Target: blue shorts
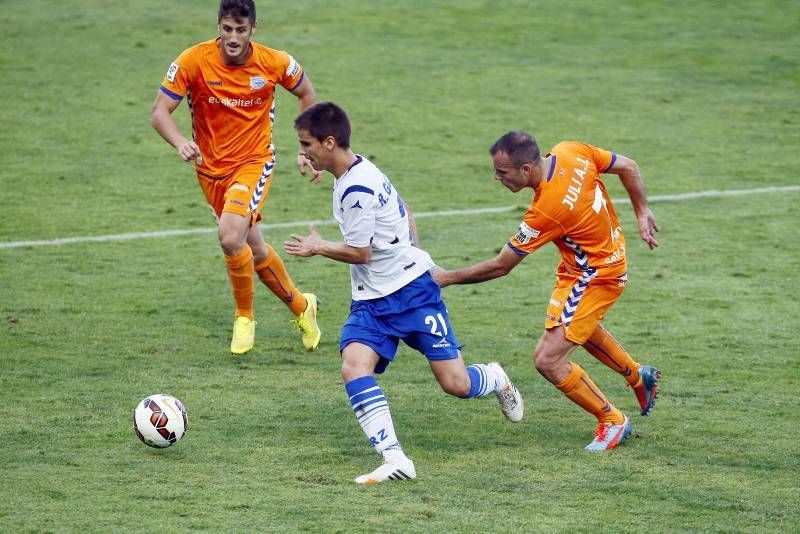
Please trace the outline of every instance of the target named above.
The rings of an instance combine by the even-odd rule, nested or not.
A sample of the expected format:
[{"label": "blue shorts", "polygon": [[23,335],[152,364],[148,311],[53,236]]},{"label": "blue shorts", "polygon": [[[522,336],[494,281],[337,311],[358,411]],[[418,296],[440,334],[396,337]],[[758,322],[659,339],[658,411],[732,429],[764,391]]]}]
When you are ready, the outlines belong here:
[{"label": "blue shorts", "polygon": [[450,323],[446,307],[441,297],[440,288],[429,273],[425,273],[399,290],[385,297],[361,301],[352,301],[350,314],[342,329],[340,339],[340,352],[352,342],[358,342],[368,346],[375,350],[381,358],[375,369],[375,373],[382,373],[394,358],[398,349],[399,340],[403,340],[407,345],[423,354],[430,360],[445,360],[457,358],[461,347],[456,338]]}]

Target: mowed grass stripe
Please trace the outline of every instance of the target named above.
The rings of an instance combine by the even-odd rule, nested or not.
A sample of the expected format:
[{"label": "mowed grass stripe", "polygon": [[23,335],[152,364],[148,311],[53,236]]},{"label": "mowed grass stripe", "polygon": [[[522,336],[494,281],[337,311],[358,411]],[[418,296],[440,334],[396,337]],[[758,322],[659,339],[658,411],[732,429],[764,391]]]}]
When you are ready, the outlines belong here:
[{"label": "mowed grass stripe", "polygon": [[[149,232],[138,232],[92,236],[83,236],[60,238],[48,240],[19,241],[0,243],[0,249],[7,249],[27,247],[61,245],[86,242],[101,242],[131,240],[135,239],[168,237],[211,233],[217,231],[215,227],[200,228],[180,230],[168,230]],[[800,185],[727,190],[710,190],[670,195],[651,196],[649,202],[676,202],[706,198],[749,195],[755,194],[800,192]],[[505,206],[459,210],[449,210],[414,213],[415,218],[421,218],[472,215],[510,211],[518,206]],[[335,221],[331,219],[321,220],[291,221],[291,222],[267,224],[262,226],[266,229],[332,225]],[[611,199],[615,204],[630,204],[629,197]]]}]

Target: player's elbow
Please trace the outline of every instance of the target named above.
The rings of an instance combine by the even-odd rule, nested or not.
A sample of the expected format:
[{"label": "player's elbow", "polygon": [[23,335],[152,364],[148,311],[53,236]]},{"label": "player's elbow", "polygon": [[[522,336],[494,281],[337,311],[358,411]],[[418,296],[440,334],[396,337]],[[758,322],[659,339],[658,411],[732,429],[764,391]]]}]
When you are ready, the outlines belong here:
[{"label": "player's elbow", "polygon": [[508,261],[502,254],[494,260],[492,268],[494,274],[494,278],[504,277],[512,271],[516,264]]},{"label": "player's elbow", "polygon": [[495,271],[495,278],[499,278],[505,276],[510,273],[513,268],[514,267],[509,265],[500,263],[496,266]]},{"label": "player's elbow", "polygon": [[616,172],[623,181],[628,178],[632,177],[636,177],[640,175],[639,167],[636,161],[630,158],[623,156],[619,156],[617,161],[613,167],[614,172]]},{"label": "player's elbow", "polygon": [[154,105],[151,111],[150,118],[150,123],[153,128],[157,130],[162,122],[163,118],[162,116],[163,112],[158,106]]},{"label": "player's elbow", "polygon": [[371,258],[372,252],[371,247],[366,247],[362,248],[354,248],[355,254],[352,263],[357,264],[365,264],[369,262]]}]

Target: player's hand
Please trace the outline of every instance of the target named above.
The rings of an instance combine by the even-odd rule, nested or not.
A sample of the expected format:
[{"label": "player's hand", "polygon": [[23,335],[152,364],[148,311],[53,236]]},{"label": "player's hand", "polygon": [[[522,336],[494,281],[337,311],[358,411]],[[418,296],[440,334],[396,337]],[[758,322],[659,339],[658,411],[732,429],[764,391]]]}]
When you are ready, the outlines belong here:
[{"label": "player's hand", "polygon": [[198,145],[193,141],[189,140],[185,140],[177,146],[176,149],[180,157],[185,161],[189,162],[194,160],[199,157],[200,157],[201,153]]},{"label": "player's hand", "polygon": [[652,212],[648,207],[637,217],[640,235],[651,250],[655,248],[659,245],[655,237],[655,233],[659,231],[659,228],[655,220],[655,218]]},{"label": "player's hand", "polygon": [[311,176],[309,181],[316,184],[321,181],[321,171],[314,169],[310,161],[302,154],[298,154],[297,161],[298,169],[301,175],[306,176],[306,167],[311,171]]},{"label": "player's hand", "polygon": [[292,240],[283,242],[285,251],[291,255],[297,256],[308,257],[315,255],[316,247],[322,243],[322,239],[320,235],[312,225],[309,229],[309,233],[306,237],[295,233],[291,235]]}]

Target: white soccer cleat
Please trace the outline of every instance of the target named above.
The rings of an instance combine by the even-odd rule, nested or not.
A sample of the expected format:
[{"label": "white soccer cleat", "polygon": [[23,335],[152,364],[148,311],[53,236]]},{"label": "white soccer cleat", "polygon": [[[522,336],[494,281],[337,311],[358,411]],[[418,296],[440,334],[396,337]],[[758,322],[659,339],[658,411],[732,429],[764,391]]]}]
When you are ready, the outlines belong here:
[{"label": "white soccer cleat", "polygon": [[410,459],[406,459],[408,463],[385,463],[369,474],[362,475],[356,478],[355,482],[359,484],[368,485],[378,484],[387,481],[395,481],[412,480],[416,478],[416,473],[414,465]]},{"label": "white soccer cleat", "polygon": [[496,362],[492,362],[486,365],[493,370],[500,379],[495,392],[499,402],[501,410],[505,417],[512,422],[520,422],[524,414],[524,402],[522,396],[507,375],[500,364]]},{"label": "white soccer cleat", "polygon": [[611,423],[599,423],[596,430],[594,440],[584,448],[590,452],[601,452],[611,450],[619,446],[622,442],[628,438],[631,433],[631,424],[629,418],[624,414],[624,422],[616,425]]}]

